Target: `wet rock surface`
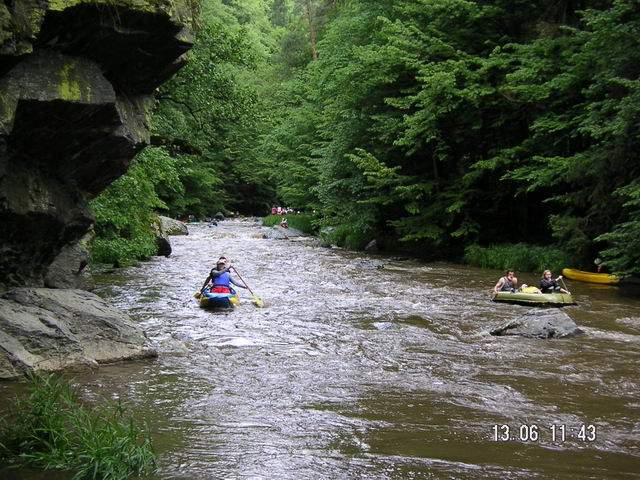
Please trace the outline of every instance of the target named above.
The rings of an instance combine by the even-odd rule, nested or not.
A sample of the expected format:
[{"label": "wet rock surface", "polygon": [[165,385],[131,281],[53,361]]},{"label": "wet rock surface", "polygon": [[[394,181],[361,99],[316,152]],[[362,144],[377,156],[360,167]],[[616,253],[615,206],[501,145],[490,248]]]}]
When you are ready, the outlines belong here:
[{"label": "wet rock surface", "polygon": [[539,338],[543,339],[556,338],[565,338],[574,336],[583,333],[569,315],[559,309],[534,309],[530,310],[523,315],[515,319],[509,321],[491,331],[491,335],[498,336],[520,336],[530,338]]},{"label": "wet rock surface", "polygon": [[82,290],[65,289],[21,288],[7,292],[0,297],[0,379],[14,378],[32,370],[56,371],[54,370],[95,368],[102,363],[109,363],[130,359],[152,357],[157,355],[142,330],[126,315],[113,308],[98,296]]},{"label": "wet rock surface", "polygon": [[160,225],[161,231],[165,234],[169,236],[176,235],[188,235],[189,233],[187,225],[180,221],[167,217],[163,216],[159,216]]},{"label": "wet rock surface", "polygon": [[275,239],[284,240],[302,237],[304,236],[304,233],[294,228],[285,228],[278,226],[272,227],[263,227],[262,238],[267,239]]},{"label": "wet rock surface", "polygon": [[85,288],[89,286],[90,281],[88,277],[85,273],[85,268],[88,264],[90,255],[89,250],[89,245],[94,236],[94,232],[90,231],[77,242],[73,242],[64,247],[49,267],[45,276],[45,286],[51,288]]}]

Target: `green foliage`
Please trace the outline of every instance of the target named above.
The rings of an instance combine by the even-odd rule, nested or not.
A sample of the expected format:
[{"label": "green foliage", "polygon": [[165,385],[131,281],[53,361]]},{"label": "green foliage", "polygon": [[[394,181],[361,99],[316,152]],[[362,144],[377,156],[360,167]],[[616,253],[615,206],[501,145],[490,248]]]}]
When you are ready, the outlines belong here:
[{"label": "green foliage", "polygon": [[542,274],[544,270],[549,269],[557,273],[571,265],[571,257],[568,253],[553,247],[539,246],[522,243],[516,244],[500,244],[484,247],[477,245],[466,246],[464,258],[466,262],[475,267],[504,270],[511,269]]},{"label": "green foliage", "polygon": [[81,403],[75,390],[69,383],[54,375],[34,374],[29,380],[28,391],[25,397],[17,399],[11,407],[9,416],[5,418],[0,427],[0,460],[16,467],[34,467],[49,470],[65,470],[74,472],[73,480],[95,479],[114,480],[123,480],[139,474],[150,473],[155,463],[155,457],[148,432],[135,424],[131,418],[127,417],[121,404],[113,404],[92,408]]},{"label": "green foliage", "polygon": [[[163,181],[152,184],[156,197],[171,214],[204,216],[227,210],[263,214],[272,204],[286,204],[313,214],[318,227],[333,227],[333,242],[358,249],[371,240],[433,256],[461,256],[466,246],[526,242],[560,249],[572,256],[571,265],[589,264],[600,254],[616,272],[627,275],[639,273],[637,241],[640,231],[637,196],[640,168],[640,21],[637,2],[626,0],[587,0],[579,2],[539,0],[477,2],[466,0],[245,0],[204,0],[198,37],[188,65],[161,89],[154,125],[154,141],[163,148],[177,174],[179,187],[166,188]],[[137,230],[127,224],[114,236],[102,257],[114,257],[126,247],[116,242]],[[148,251],[142,248],[126,256],[143,257]]]},{"label": "green foliage", "polygon": [[509,240],[558,245],[573,257],[572,264],[589,263],[601,251],[612,268],[627,275],[638,271],[637,248],[626,254],[638,229],[638,213],[626,189],[640,178],[640,82],[640,19],[636,3],[627,0],[574,2],[522,1],[475,2],[460,0],[395,1],[353,0],[342,2],[312,2],[319,15],[318,61],[299,61],[308,56],[308,46],[299,34],[305,16],[298,10],[298,21],[291,20],[275,61],[280,78],[270,130],[260,138],[264,164],[271,166],[278,194],[300,207],[317,209],[324,226],[333,226],[337,241],[360,247],[366,238],[381,237],[410,244],[417,250],[458,255],[466,245],[500,243]]},{"label": "green foliage", "polygon": [[[638,148],[640,144],[640,94],[638,78],[640,71],[640,40],[637,34],[640,24],[637,7],[633,2],[613,1],[610,8],[586,10],[583,14],[583,28],[571,30],[563,37],[542,38],[517,48],[520,65],[508,78],[509,87],[518,101],[531,106],[544,102],[546,108],[532,119],[530,137],[521,145],[536,155],[524,160],[508,176],[519,181],[530,191],[546,189],[549,202],[556,204],[558,212],[552,219],[550,226],[555,237],[567,244],[572,252],[582,258],[593,257],[609,240],[618,244],[605,250],[611,266],[624,275],[638,270],[637,256],[624,253],[632,247],[630,232],[640,232],[634,223],[632,203],[623,204],[628,191],[640,175]],[[542,63],[542,54],[548,60]]]},{"label": "green foliage", "polygon": [[364,229],[360,229],[354,222],[350,222],[332,228],[327,234],[323,236],[325,240],[331,244],[342,246],[348,249],[359,250],[363,249],[372,239],[374,234],[373,230],[365,224]]},{"label": "green foliage", "polygon": [[637,181],[619,190],[615,193],[627,200],[623,206],[630,211],[627,222],[615,225],[613,230],[600,236],[595,240],[608,242],[610,246],[601,253],[605,260],[604,265],[624,276],[640,276],[640,182]]},{"label": "green foliage", "polygon": [[263,113],[258,95],[261,85],[256,72],[265,62],[274,46],[266,3],[261,0],[230,1],[206,0],[202,3],[200,26],[188,64],[163,86],[157,96],[159,103],[152,122],[153,145],[139,154],[126,175],[117,180],[90,205],[96,216],[96,238],[93,244],[92,257],[94,261],[126,265],[156,254],[155,234],[152,227],[158,210],[173,216],[212,216],[219,211],[239,210],[245,213],[263,213],[274,200],[274,188],[264,181],[267,175],[256,159],[255,141]]},{"label": "green foliage", "polygon": [[99,196],[91,202],[90,206],[96,218],[95,230],[96,236],[92,248],[92,260],[101,263],[110,263],[122,266],[132,264],[137,260],[147,258],[155,254],[156,250],[155,235],[152,227],[157,217],[155,210],[166,209],[166,204],[160,198],[156,190],[166,192],[180,192],[182,188],[175,162],[163,148],[151,147],[142,151],[134,160],[127,174],[115,181]]},{"label": "green foliage", "polygon": [[305,214],[289,214],[285,215],[268,215],[262,219],[262,225],[270,227],[275,226],[280,224],[283,218],[286,218],[289,226],[307,234],[313,234],[317,230],[314,225],[312,216]]},{"label": "green foliage", "polygon": [[153,133],[178,161],[181,173],[180,179],[184,189],[179,195],[162,197],[167,203],[170,212],[175,215],[211,216],[218,211],[238,210],[244,213],[263,213],[274,199],[273,188],[266,180],[265,168],[258,162],[255,141],[266,113],[259,92],[263,88],[261,77],[268,56],[275,47],[273,29],[268,19],[269,8],[263,0],[235,1],[204,0],[202,10],[202,28],[198,31],[194,48],[190,53],[189,63],[160,89],[158,109],[153,120]]}]

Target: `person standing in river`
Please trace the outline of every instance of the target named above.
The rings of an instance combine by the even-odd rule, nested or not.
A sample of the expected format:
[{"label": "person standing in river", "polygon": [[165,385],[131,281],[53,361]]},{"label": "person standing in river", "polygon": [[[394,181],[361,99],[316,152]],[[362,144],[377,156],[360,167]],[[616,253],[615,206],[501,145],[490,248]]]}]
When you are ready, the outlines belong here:
[{"label": "person standing in river", "polygon": [[500,292],[508,292],[515,293],[517,286],[518,280],[515,276],[515,272],[511,270],[507,270],[504,276],[499,279],[493,290],[494,293],[496,294]]}]

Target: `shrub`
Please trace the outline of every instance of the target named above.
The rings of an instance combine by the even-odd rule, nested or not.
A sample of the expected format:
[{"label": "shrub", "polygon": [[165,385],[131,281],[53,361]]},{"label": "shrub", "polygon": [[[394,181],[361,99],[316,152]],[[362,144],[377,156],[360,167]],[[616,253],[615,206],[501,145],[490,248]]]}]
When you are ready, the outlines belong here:
[{"label": "shrub", "polygon": [[134,239],[126,239],[118,237],[110,238],[97,238],[93,241],[91,251],[91,261],[95,263],[101,263],[112,264],[118,267],[123,267],[133,265],[139,260],[144,260],[149,258],[158,252],[154,234],[143,233]]},{"label": "shrub", "polygon": [[110,403],[99,407],[91,408],[80,403],[77,392],[69,383],[54,375],[33,374],[31,378],[26,397],[17,399],[0,426],[0,461],[16,467],[34,467],[49,470],[66,470],[75,472],[73,480],[95,479],[122,480],[134,475],[150,472],[155,464],[155,458],[148,431],[136,425],[131,418],[126,417],[122,405]]},{"label": "shrub", "polygon": [[520,271],[540,273],[546,269],[559,273],[562,269],[572,264],[570,255],[556,247],[539,246],[519,243],[517,244],[501,244],[484,247],[477,245],[468,246],[465,250],[465,261],[470,265],[483,268],[490,268],[502,270],[513,269]]},{"label": "shrub", "polygon": [[316,230],[313,224],[313,220],[312,216],[305,214],[289,214],[285,215],[270,215],[263,218],[263,226],[272,226],[279,225],[283,217],[286,218],[289,226],[308,234],[313,234]]},{"label": "shrub", "polygon": [[330,230],[323,237],[325,241],[345,248],[351,250],[362,250],[371,239],[373,234],[366,230],[360,230],[357,226],[344,224],[334,227],[330,227]]},{"label": "shrub", "polygon": [[167,205],[159,197],[156,190],[168,192],[179,191],[181,187],[175,162],[163,148],[148,147],[137,155],[126,174],[116,180],[97,197],[90,202],[90,207],[95,216],[95,230],[96,236],[91,249],[91,258],[93,262],[106,263],[122,266],[133,264],[138,260],[146,259],[156,253],[155,237],[153,225],[157,218],[156,210],[167,210]]}]

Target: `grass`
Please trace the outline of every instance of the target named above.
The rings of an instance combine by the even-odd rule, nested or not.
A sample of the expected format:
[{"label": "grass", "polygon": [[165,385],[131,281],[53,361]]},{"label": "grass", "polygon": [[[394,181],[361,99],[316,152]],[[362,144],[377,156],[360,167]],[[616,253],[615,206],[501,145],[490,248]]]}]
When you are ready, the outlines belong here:
[{"label": "grass", "polygon": [[465,250],[465,261],[472,266],[502,270],[513,269],[524,272],[542,273],[545,269],[549,269],[556,273],[560,273],[563,268],[571,265],[571,257],[565,252],[557,248],[520,243],[518,244],[500,244],[484,247],[477,245],[468,246]]},{"label": "grass", "polygon": [[27,394],[22,398],[17,398],[0,426],[0,463],[17,468],[33,467],[48,470],[62,470],[74,472],[73,480],[99,479],[110,480],[123,480],[135,475],[152,472],[155,464],[155,455],[147,429],[137,425],[131,418],[126,416],[122,405],[110,403],[92,408],[81,403],[76,390],[68,382],[55,375],[47,374],[34,374],[30,376]]},{"label": "grass", "polygon": [[289,227],[294,228],[308,234],[313,234],[316,230],[312,223],[313,221],[312,216],[305,214],[289,214],[285,215],[270,215],[263,218],[263,225],[271,227],[280,224],[282,218],[286,218],[288,223]]}]

